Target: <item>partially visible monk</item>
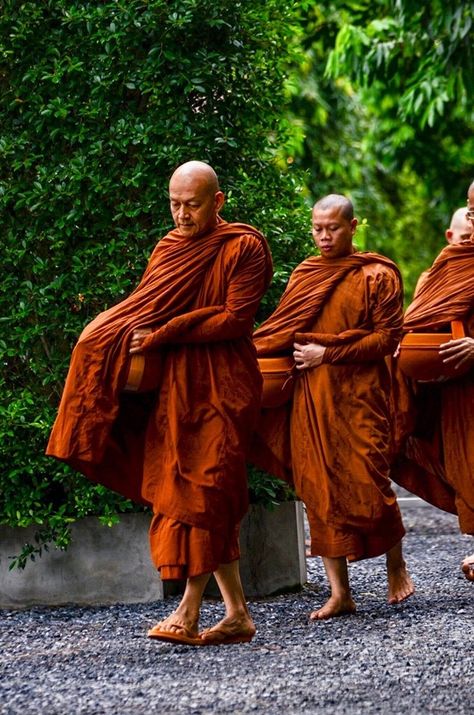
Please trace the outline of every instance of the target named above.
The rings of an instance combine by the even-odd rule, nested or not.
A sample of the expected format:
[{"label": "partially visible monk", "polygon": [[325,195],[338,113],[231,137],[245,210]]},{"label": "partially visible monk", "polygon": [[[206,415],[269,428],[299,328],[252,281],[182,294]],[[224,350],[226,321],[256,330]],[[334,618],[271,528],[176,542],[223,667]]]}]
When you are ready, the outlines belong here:
[{"label": "partially visible monk", "polygon": [[[446,241],[451,245],[458,245],[467,241],[469,241],[472,231],[472,227],[470,222],[467,217],[466,209],[465,207],[461,207],[454,212],[451,218],[450,226],[445,232]],[[425,271],[420,275],[415,288],[415,297],[421,287],[429,271]]]},{"label": "partially visible monk", "polygon": [[316,202],[312,214],[313,239],[321,255],[308,258],[296,268],[275,312],[253,335],[259,356],[293,355],[298,370],[292,402],[279,408],[264,410],[252,449],[251,460],[260,467],[294,483],[298,495],[305,502],[311,533],[311,554],[322,556],[331,591],[328,601],[309,615],[315,621],[354,612],[356,608],[350,588],[347,562],[386,554],[389,604],[398,603],[413,595],[414,587],[403,560],[401,541],[405,533],[397,501],[389,480],[391,453],[391,425],[389,408],[390,378],[385,359],[396,348],[402,329],[402,285],[400,273],[392,261],[376,253],[357,251],[352,242],[357,223],[351,202],[343,195],[331,194]]},{"label": "partially visible monk", "polygon": [[[415,384],[405,409],[416,417],[401,445],[400,453],[394,464],[392,476],[395,481],[434,505],[458,515],[460,530],[464,533],[474,535],[474,232],[474,181],[468,190],[468,210],[463,209],[464,219],[469,221],[470,231],[464,226],[462,240],[443,249],[425,275],[424,279],[405,315],[404,330],[418,332],[450,332],[450,322],[454,320],[462,321],[466,337],[449,341],[441,347],[440,352],[444,362],[460,370],[460,376],[446,381]],[[468,579],[474,581],[474,555],[463,560],[462,569]]]},{"label": "partially visible monk", "polygon": [[[224,222],[218,215],[225,201],[214,170],[204,162],[191,161],[180,166],[171,177],[169,188],[171,212],[176,228],[158,242],[139,286],[127,299],[98,316],[83,332],[74,351],[57,419],[46,452],[64,461],[90,478],[154,509],[150,532],[151,554],[163,580],[186,578],[185,593],[176,611],[149,631],[150,638],[199,645],[249,641],[256,631],[247,608],[239,574],[239,524],[248,507],[246,453],[259,411],[262,381],[252,340],[255,313],[271,278],[271,258],[265,239],[256,229],[245,224]],[[135,353],[143,353],[159,365],[160,383],[156,391],[140,395],[124,392],[131,356]],[[212,572],[215,576],[226,606],[225,619],[200,634],[198,625],[203,592]]]}]

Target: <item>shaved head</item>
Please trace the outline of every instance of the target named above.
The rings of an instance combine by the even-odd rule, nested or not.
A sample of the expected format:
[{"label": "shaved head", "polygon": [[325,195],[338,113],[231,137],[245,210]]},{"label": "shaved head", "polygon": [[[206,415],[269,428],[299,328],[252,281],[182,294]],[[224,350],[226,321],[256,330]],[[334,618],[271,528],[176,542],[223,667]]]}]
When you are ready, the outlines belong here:
[{"label": "shaved head", "polygon": [[470,228],[469,223],[466,218],[466,207],[461,207],[454,212],[451,219],[450,227],[451,229],[456,228],[461,229]]},{"label": "shaved head", "polygon": [[195,238],[206,234],[216,226],[219,220],[218,214],[224,203],[225,197],[220,189],[216,172],[207,164],[200,161],[190,161],[183,164],[176,169],[171,177],[169,185],[170,207],[175,225],[180,234],[187,238]]},{"label": "shaved head", "polygon": [[210,192],[214,193],[220,190],[218,178],[216,173],[212,167],[204,162],[198,161],[189,161],[179,166],[172,175],[170,181],[170,185],[177,180],[190,182],[199,181],[203,186],[206,185]]},{"label": "shaved head", "polygon": [[339,211],[345,220],[351,221],[354,217],[354,211],[352,202],[343,195],[337,194],[330,194],[323,197],[316,202],[312,210],[325,211],[334,209]]},{"label": "shaved head", "polygon": [[455,245],[463,242],[469,240],[472,230],[471,224],[466,215],[467,212],[465,207],[461,207],[454,212],[452,216],[449,228],[446,232],[446,238],[449,244]]}]

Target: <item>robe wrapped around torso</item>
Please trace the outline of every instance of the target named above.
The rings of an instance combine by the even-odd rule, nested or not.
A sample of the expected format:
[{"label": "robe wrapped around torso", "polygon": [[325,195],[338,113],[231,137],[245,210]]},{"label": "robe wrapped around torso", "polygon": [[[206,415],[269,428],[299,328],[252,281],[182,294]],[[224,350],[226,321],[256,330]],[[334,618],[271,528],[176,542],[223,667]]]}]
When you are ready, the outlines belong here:
[{"label": "robe wrapped around torso", "polygon": [[[156,517],[152,526],[152,554],[158,567],[172,567],[163,577],[183,577],[213,570],[225,558],[227,541],[232,540],[231,554],[238,553],[235,536],[248,504],[245,455],[260,406],[261,378],[251,337],[255,313],[271,278],[271,258],[265,240],[257,230],[244,224],[230,224],[221,220],[214,231],[192,240],[172,230],[155,248],[140,285],[128,298],[98,316],[84,330],[74,350],[56,422],[46,452],[70,464],[91,479],[152,508]],[[141,327],[154,330],[143,342],[143,352],[157,352],[161,358],[161,383],[158,391],[142,395],[123,393],[129,362],[129,343],[132,330]]]},{"label": "robe wrapped around torso", "polygon": [[[409,383],[397,371],[397,381],[401,386],[398,392],[401,397],[398,412],[405,411],[412,419],[406,421],[408,434],[399,437],[400,449],[392,471],[392,479],[437,507],[458,514],[461,531],[474,535],[474,368],[466,374],[443,382]],[[406,312],[403,331],[434,332],[449,332],[451,320],[462,320],[467,335],[474,338],[474,244],[447,245],[441,252],[417,289],[416,296]]]},{"label": "robe wrapped around torso", "polygon": [[391,427],[389,401],[390,379],[385,357],[393,352],[400,337],[402,325],[402,294],[400,273],[392,261],[374,253],[356,253],[340,259],[309,258],[295,270],[275,312],[254,334],[258,355],[292,354],[294,342],[314,342],[327,346],[322,365],[303,370],[297,375],[292,403],[273,410],[264,410],[252,448],[251,459],[257,466],[293,483],[299,497],[305,502],[311,531],[311,554],[354,560],[378,555],[387,551],[402,538],[404,531],[398,506],[388,478],[391,454]]}]

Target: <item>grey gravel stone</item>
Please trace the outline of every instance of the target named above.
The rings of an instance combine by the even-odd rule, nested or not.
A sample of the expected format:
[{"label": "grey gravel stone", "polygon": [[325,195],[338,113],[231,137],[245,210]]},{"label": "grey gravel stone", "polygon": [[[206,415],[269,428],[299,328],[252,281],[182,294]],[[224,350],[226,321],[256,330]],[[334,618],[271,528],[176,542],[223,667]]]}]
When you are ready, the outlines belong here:
[{"label": "grey gravel stone", "polygon": [[[473,713],[472,686],[474,676],[473,621],[474,586],[463,578],[458,565],[464,554],[474,550],[473,540],[459,535],[456,518],[433,509],[411,507],[403,512],[406,526],[405,553],[418,590],[415,596],[397,607],[386,604],[385,559],[379,558],[350,565],[351,582],[358,609],[357,614],[314,624],[308,621],[308,613],[326,600],[328,592],[320,559],[308,559],[309,584],[303,592],[250,603],[250,608],[259,632],[251,644],[198,648],[160,643],[146,639],[147,629],[173,609],[178,599],[143,605],[85,608],[73,607],[0,612],[0,712],[4,715],[28,714],[65,715],[132,715],[163,712],[178,715],[261,713],[270,714],[328,713],[358,715],[408,713]],[[223,615],[221,603],[205,601],[201,626],[209,626]]]}]

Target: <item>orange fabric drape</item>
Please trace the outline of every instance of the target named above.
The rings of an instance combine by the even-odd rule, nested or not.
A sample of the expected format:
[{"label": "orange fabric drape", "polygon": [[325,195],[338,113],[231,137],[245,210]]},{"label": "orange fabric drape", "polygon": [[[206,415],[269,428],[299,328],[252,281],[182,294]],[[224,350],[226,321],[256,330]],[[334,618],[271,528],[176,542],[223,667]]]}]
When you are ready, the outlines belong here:
[{"label": "orange fabric drape", "polygon": [[[245,451],[257,415],[261,389],[261,378],[251,337],[255,312],[271,277],[271,259],[266,242],[257,230],[244,224],[231,224],[221,221],[215,230],[198,239],[186,239],[173,230],[158,243],[139,286],[126,300],[101,314],[85,328],[73,353],[59,411],[46,452],[66,462],[89,477],[130,498],[153,507],[155,514],[227,537],[231,525],[238,523],[247,509]],[[122,393],[128,362],[128,343],[133,328],[150,326],[154,331],[143,344],[143,350],[160,350],[163,360],[163,377],[159,392],[141,395]]]},{"label": "orange fabric drape", "polygon": [[332,261],[316,257],[305,260],[294,272],[276,311],[253,335],[259,355],[291,352],[294,341],[318,342],[327,346],[323,365],[303,371],[297,376],[293,402],[276,410],[264,410],[252,447],[251,459],[258,466],[292,482],[307,508],[311,531],[313,554],[332,557],[345,556],[352,560],[374,556],[385,552],[402,538],[404,531],[395,497],[389,482],[391,431],[389,403],[390,378],[385,359],[396,347],[402,328],[401,276],[391,260],[372,253],[357,253]]},{"label": "orange fabric drape", "polygon": [[[397,371],[395,375],[404,403],[403,408],[397,403],[396,408],[411,415],[408,425],[398,438],[400,449],[392,471],[392,479],[437,507],[458,514],[461,531],[474,535],[474,369],[468,373],[459,378],[440,383],[415,384],[408,381]],[[406,312],[404,330],[437,331],[448,327],[452,319],[463,319],[467,335],[474,337],[474,245],[465,244],[445,247],[427,272],[415,298]]]},{"label": "orange fabric drape", "polygon": [[177,580],[214,572],[220,564],[230,563],[240,557],[239,536],[239,524],[231,526],[228,534],[224,535],[208,529],[202,529],[188,525],[157,513],[153,518],[149,532],[152,562],[160,569],[161,580]]},{"label": "orange fabric drape", "polygon": [[436,330],[453,320],[465,318],[472,309],[474,304],[474,287],[473,274],[474,246],[470,244],[448,245],[440,253],[429,270],[424,275],[423,281],[418,290],[414,299],[405,313],[404,326],[404,331],[419,330],[423,328]]}]

